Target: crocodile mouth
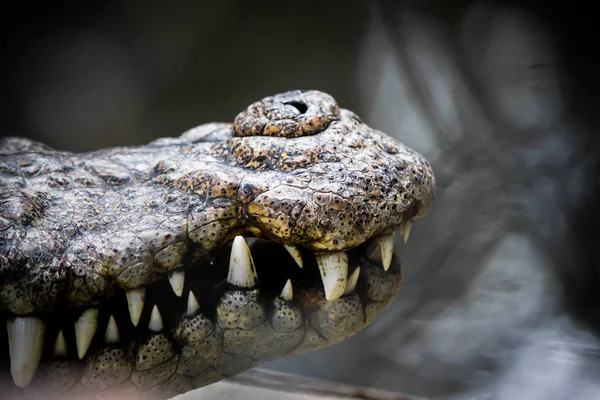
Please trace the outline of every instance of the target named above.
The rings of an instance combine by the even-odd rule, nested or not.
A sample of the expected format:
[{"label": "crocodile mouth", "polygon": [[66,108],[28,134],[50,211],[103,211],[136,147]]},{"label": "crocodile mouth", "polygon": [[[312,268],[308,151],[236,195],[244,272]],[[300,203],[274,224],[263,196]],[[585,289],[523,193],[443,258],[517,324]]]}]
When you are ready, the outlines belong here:
[{"label": "crocodile mouth", "polygon": [[128,384],[138,391],[160,390],[173,395],[234,375],[262,362],[327,346],[347,338],[375,319],[394,298],[399,288],[401,277],[399,260],[393,255],[394,233],[365,242],[345,252],[314,254],[308,249],[257,238],[237,236],[226,244],[197,258],[187,257],[183,266],[142,288],[114,294],[94,307],[67,307],[33,317],[6,318],[8,338],[1,341],[10,355],[10,367],[5,361],[3,367],[10,368],[14,383],[25,390],[63,393],[79,384],[84,391],[101,392]]},{"label": "crocodile mouth", "polygon": [[419,154],[365,124],[353,112],[340,108],[331,96],[317,91],[292,91],[262,99],[241,112],[232,123],[210,123],[194,128],[175,138],[162,138],[144,146],[111,148],[83,154],[60,153],[41,144],[18,138],[0,140],[0,324],[7,326],[0,331],[0,366],[13,382],[0,386],[18,392],[16,398],[130,398],[165,398],[230,377],[264,361],[325,347],[351,336],[378,316],[393,300],[401,282],[400,265],[394,254],[394,230],[399,229],[406,241],[412,221],[424,216],[431,208],[435,195],[435,181],[430,164]]}]

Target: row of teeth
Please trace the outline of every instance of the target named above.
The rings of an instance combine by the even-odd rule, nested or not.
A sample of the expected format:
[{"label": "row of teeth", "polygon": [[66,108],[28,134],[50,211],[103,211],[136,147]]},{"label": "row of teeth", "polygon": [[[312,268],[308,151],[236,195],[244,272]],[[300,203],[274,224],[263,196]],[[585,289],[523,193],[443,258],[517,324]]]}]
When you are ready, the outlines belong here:
[{"label": "row of teeth", "polygon": [[[11,373],[14,383],[19,387],[24,388],[29,384],[37,369],[42,355],[45,332],[45,324],[43,320],[33,317],[18,317],[7,322]],[[354,291],[360,274],[360,266],[348,278],[348,255],[344,252],[323,253],[316,256],[327,301],[333,301]],[[257,284],[258,278],[249,247],[242,236],[236,236],[232,245],[227,282],[240,288],[252,288]],[[77,354],[80,360],[85,356],[98,327],[99,309],[91,308],[83,312],[74,325],[76,341]],[[144,306],[146,293],[144,288],[126,291],[130,317],[134,326],[138,325]],[[394,244],[394,233],[377,239],[384,270],[388,270],[391,264]],[[104,337],[106,343],[111,344],[116,343],[121,340],[115,318],[111,315],[108,322]],[[169,277],[169,282],[175,294],[182,297],[185,276],[183,271],[175,271]],[[154,305],[149,322],[148,329],[154,332],[160,332],[163,328],[163,321],[158,307]],[[53,354],[59,357],[67,356],[67,346],[63,332],[59,331],[53,349]],[[189,291],[186,314],[191,317],[198,311],[199,305],[194,293]],[[292,245],[284,245],[299,267],[303,268],[303,260],[299,248]],[[282,299],[290,302],[293,298],[292,282],[288,279],[280,295]],[[410,230],[410,224],[406,223],[401,230],[406,242]]]}]

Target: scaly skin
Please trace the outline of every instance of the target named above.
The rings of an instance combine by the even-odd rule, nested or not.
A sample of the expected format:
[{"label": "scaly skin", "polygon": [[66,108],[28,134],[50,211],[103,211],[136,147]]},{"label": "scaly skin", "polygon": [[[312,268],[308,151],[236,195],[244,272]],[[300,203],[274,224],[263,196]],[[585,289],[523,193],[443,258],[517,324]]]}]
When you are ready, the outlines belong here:
[{"label": "scaly skin", "polygon": [[[238,115],[233,124],[206,124],[175,138],[161,139],[142,147],[116,148],[81,154],[58,152],[40,144],[15,137],[0,141],[0,316],[2,324],[27,315],[45,321],[45,351],[38,371],[26,389],[11,388],[14,396],[26,398],[57,398],[106,396],[125,397],[167,397],[234,375],[260,362],[329,345],[351,335],[375,318],[393,299],[400,284],[400,268],[396,260],[388,272],[366,255],[368,240],[386,235],[429,212],[436,187],[430,165],[418,154],[380,132],[367,127],[354,113],[339,108],[331,96],[315,91],[296,91],[265,98]],[[357,289],[332,302],[327,302],[313,271],[318,271],[311,255],[336,251],[349,251],[350,271],[361,265]],[[260,282],[254,288],[240,288],[222,283],[229,256],[228,243],[237,235],[267,239],[251,245]],[[83,360],[77,361],[72,324],[89,307],[100,309],[100,324],[93,343]],[[268,242],[299,245],[308,264],[294,285],[294,298],[288,301],[277,296],[289,274],[293,279],[295,265],[282,247]],[[137,329],[128,321],[124,291],[147,288],[146,306]],[[165,277],[174,270],[186,271],[186,297],[152,288],[167,286]],[[153,303],[159,305],[166,328],[152,333],[146,329]],[[108,316],[114,315],[121,334],[119,343],[103,343]],[[51,352],[59,329],[65,332],[70,354],[59,357]],[[201,308],[191,316],[185,315],[187,292],[199,293]],[[0,335],[3,359],[8,369],[7,342]]]}]

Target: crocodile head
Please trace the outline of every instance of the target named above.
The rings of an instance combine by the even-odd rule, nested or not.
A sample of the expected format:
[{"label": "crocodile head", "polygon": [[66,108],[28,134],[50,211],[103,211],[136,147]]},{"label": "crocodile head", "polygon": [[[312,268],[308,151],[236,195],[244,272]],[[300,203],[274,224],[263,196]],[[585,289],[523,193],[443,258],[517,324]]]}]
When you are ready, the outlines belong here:
[{"label": "crocodile head", "polygon": [[412,222],[429,212],[436,191],[431,167],[422,156],[363,123],[353,112],[339,108],[332,96],[316,91],[296,91],[265,98],[238,115],[233,124],[206,124],[185,133],[179,138],[160,139],[145,146],[109,149],[83,154],[63,153],[24,139],[12,138],[0,141],[0,318],[7,328],[0,335],[3,368],[11,374],[15,397],[57,396],[70,397],[140,394],[164,398],[229,377],[264,361],[327,346],[348,337],[372,321],[393,299],[400,285],[400,264],[394,253],[394,232],[400,231],[406,242]]}]

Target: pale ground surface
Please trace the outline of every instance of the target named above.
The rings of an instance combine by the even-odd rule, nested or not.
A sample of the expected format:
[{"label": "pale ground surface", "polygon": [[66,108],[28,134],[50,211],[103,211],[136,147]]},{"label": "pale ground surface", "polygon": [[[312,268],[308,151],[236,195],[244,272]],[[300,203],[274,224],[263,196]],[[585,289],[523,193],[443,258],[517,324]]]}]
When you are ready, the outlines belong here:
[{"label": "pale ground surface", "polygon": [[283,393],[278,390],[273,390],[254,387],[248,387],[244,385],[222,381],[208,387],[200,389],[175,397],[174,400],[198,400],[221,399],[271,400],[289,399],[292,400],[314,400],[319,399],[328,400],[339,399],[339,397],[312,395],[297,393]]},{"label": "pale ground surface", "polygon": [[339,397],[307,395],[298,393],[288,394],[280,391],[258,388],[249,388],[243,385],[226,382],[220,382],[204,389],[200,389],[185,395],[177,396],[175,400],[192,400],[227,399],[268,400],[278,400],[282,399],[299,400],[313,400],[317,399],[330,400],[339,399]]},{"label": "pale ground surface", "polygon": [[360,400],[427,400],[427,399],[374,389],[329,382],[303,376],[288,374],[257,368],[229,380],[220,382],[174,398],[180,400],[228,399],[253,400],[263,399],[268,400],[274,399],[295,400]]}]

